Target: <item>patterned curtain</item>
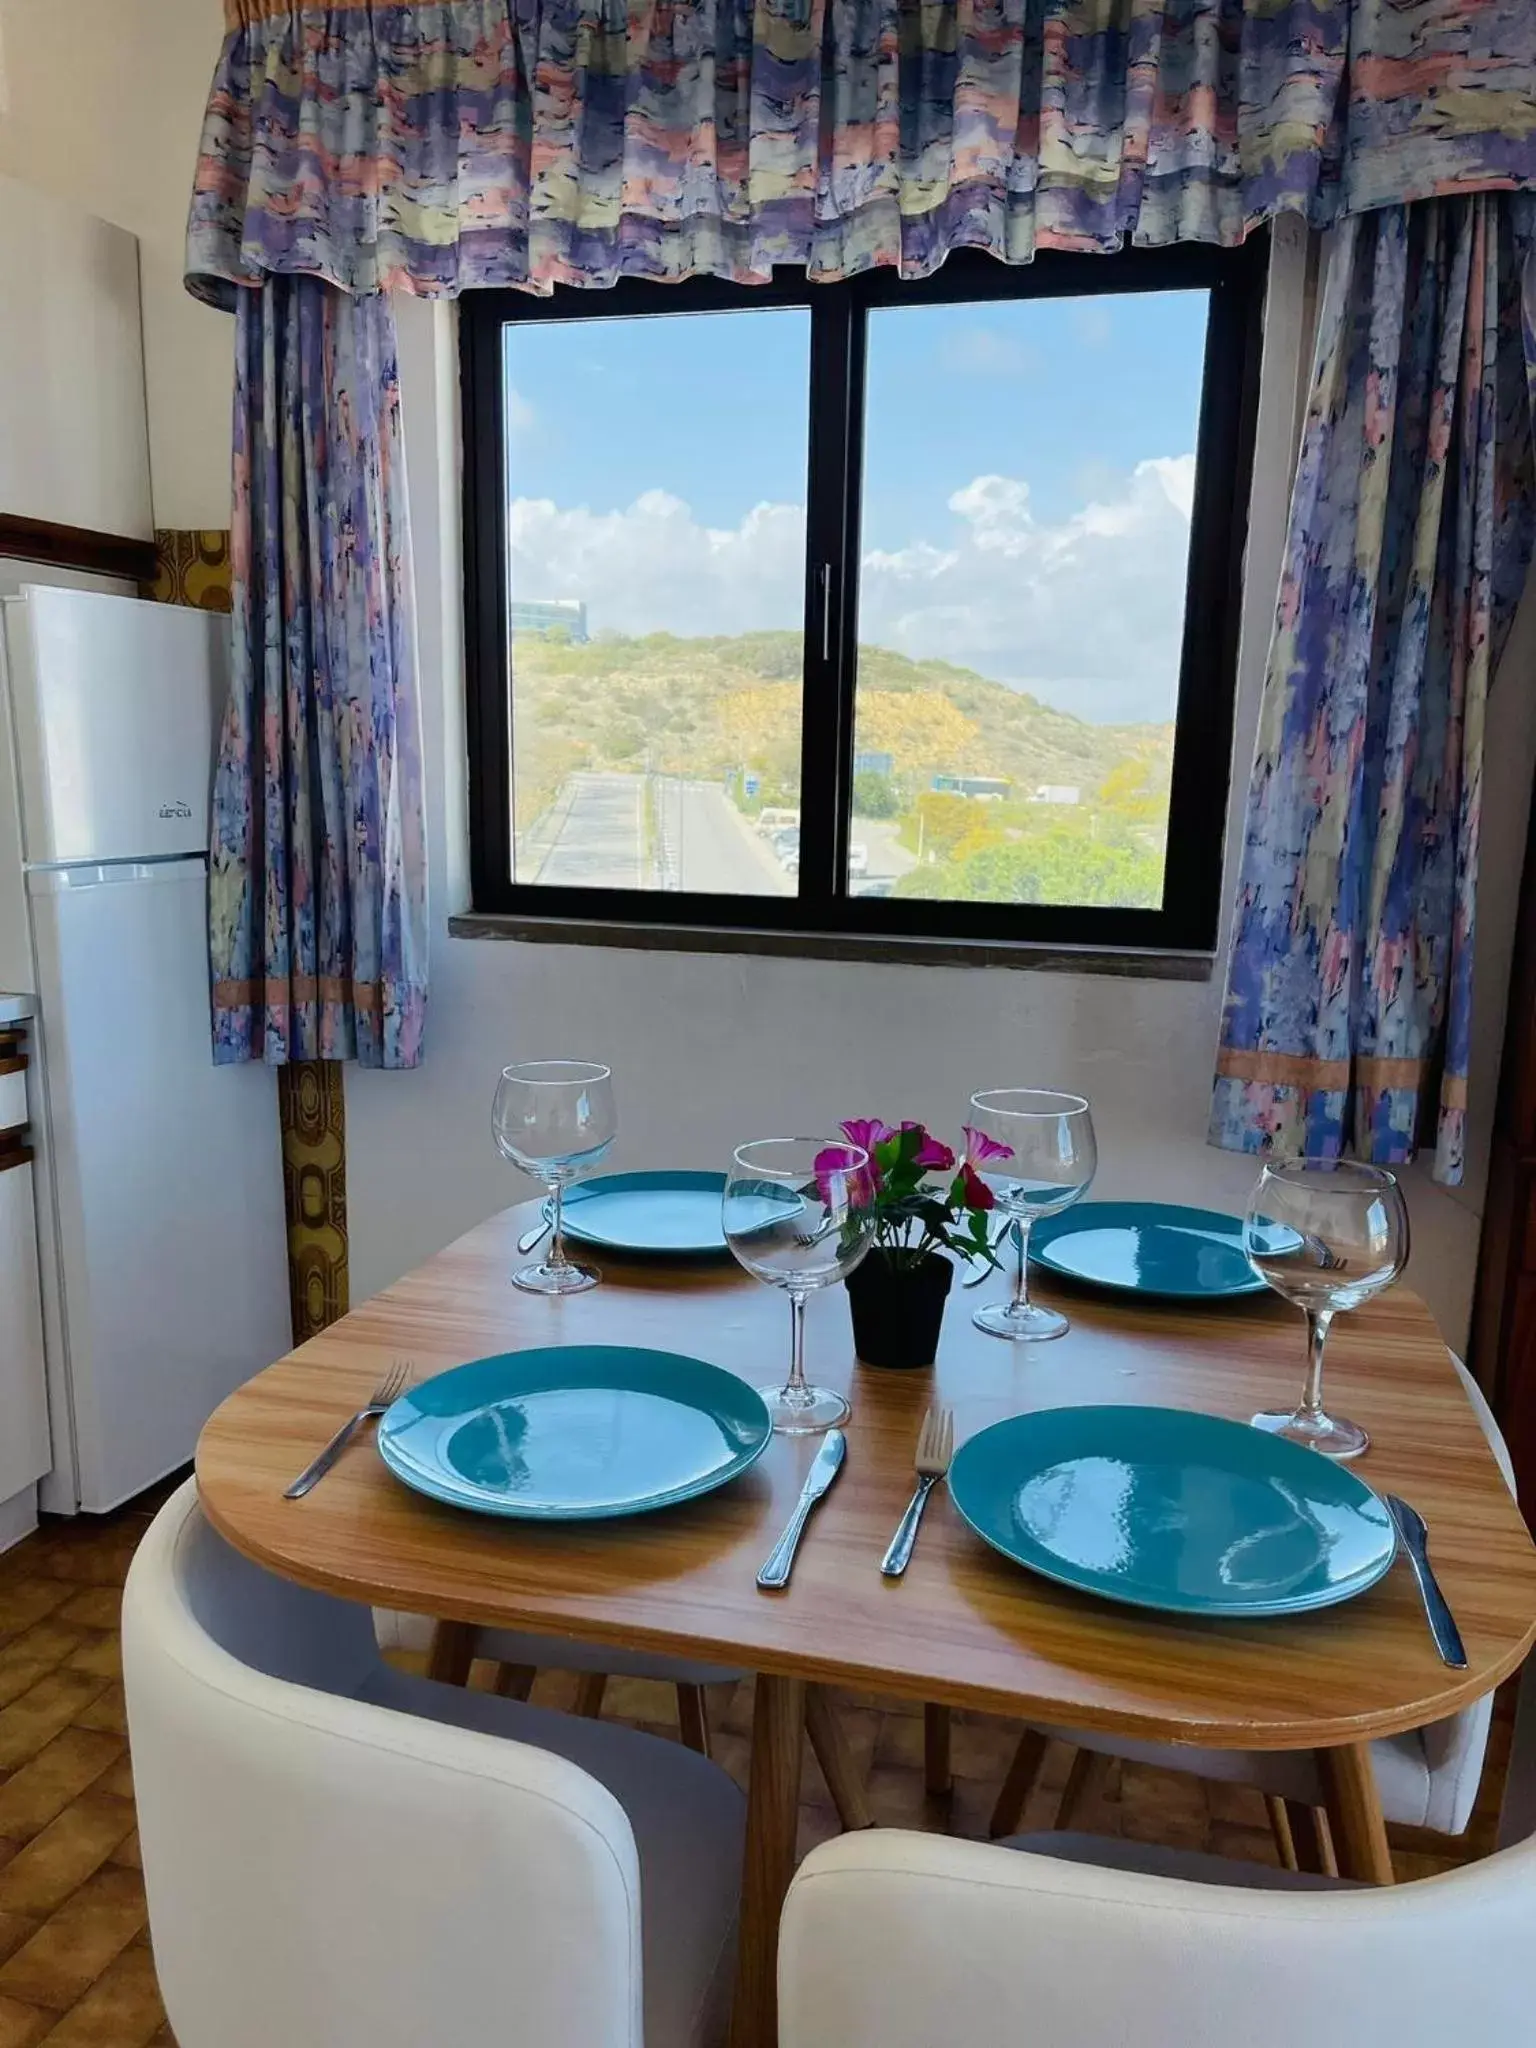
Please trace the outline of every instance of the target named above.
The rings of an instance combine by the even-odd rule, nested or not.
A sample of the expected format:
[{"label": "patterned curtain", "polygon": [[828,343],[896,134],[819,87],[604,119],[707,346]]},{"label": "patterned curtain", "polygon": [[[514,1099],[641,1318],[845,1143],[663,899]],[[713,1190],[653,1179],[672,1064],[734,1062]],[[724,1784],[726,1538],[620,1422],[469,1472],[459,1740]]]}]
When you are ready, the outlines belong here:
[{"label": "patterned curtain", "polygon": [[269,277],[260,289],[239,294],[235,415],[234,670],[214,789],[209,907],[216,1061],[350,1059],[375,1067],[413,1067],[421,1057],[427,966],[425,853],[407,514],[393,315],[383,296],[351,297],[309,277]]},{"label": "patterned curtain", "polygon": [[1536,385],[1536,218],[1531,201],[1490,195],[1387,208],[1343,225],[1330,268],[1250,798],[1212,1125],[1212,1141],[1232,1149],[1337,1157],[1347,1145],[1379,1164],[1406,1161],[1434,1131],[1436,1179],[1456,1184],[1462,1173],[1484,727],[1490,683],[1531,557],[1536,498],[1531,432]]},{"label": "patterned curtain", "polygon": [[622,274],[669,280],[702,271],[754,282],[786,263],[828,280],[883,263],[921,277],[965,244],[1023,262],[1039,247],[1091,250],[1192,239],[1233,245],[1258,221],[1296,210],[1321,227],[1350,212],[1443,193],[1536,184],[1536,9],[1531,0],[761,0],[415,0],[225,0],[229,29],[208,110],[189,228],[189,283],[218,304],[268,272],[310,272],[354,293],[388,288],[447,295],[477,285],[610,284]]}]

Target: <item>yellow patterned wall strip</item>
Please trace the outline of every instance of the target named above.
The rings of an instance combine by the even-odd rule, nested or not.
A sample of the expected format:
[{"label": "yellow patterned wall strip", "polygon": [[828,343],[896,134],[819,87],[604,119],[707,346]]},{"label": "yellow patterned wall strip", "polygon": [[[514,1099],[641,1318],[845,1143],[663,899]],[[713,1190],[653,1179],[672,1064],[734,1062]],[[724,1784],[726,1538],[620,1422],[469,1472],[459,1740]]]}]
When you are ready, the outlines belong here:
[{"label": "yellow patterned wall strip", "polygon": [[317,1334],[347,1312],[349,1287],[343,1066],[335,1061],[294,1062],[277,1070],[282,1132],[293,1332],[296,1345]]},{"label": "yellow patterned wall strip", "polygon": [[144,595],[154,600],[219,612],[232,609],[232,577],[229,533],[222,530],[185,530],[159,529],[155,535],[157,561],[155,582],[145,588]]},{"label": "yellow patterned wall strip", "polygon": [[[278,1071],[278,1095],[283,1156],[288,1257],[294,1343],[301,1343],[347,1312],[349,1289],[343,1068],[337,1062],[295,1063]],[[157,530],[157,575],[144,594],[156,600],[221,612],[232,609],[232,578],[227,531]]]}]

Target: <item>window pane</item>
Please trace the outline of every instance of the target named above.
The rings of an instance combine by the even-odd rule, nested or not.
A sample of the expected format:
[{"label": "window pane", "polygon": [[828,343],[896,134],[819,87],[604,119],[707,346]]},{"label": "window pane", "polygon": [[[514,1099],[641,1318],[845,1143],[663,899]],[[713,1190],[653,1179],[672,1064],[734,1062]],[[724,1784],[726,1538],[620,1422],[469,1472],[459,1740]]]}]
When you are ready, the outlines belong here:
[{"label": "window pane", "polygon": [[513,880],[527,884],[767,895],[796,892],[801,733],[810,323],[806,310],[767,308],[741,312],[511,323],[505,330],[513,777]]},{"label": "window pane", "polygon": [[1208,300],[1205,290],[880,309],[870,315],[850,892],[930,899],[1157,908],[1161,902]]}]

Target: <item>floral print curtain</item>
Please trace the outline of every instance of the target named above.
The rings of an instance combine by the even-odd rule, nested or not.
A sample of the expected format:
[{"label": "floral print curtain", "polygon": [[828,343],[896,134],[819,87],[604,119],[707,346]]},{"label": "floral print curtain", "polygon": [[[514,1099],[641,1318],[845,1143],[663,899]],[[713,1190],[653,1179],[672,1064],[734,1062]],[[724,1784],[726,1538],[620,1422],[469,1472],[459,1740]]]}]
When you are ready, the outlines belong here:
[{"label": "floral print curtain", "polygon": [[1536,216],[1531,199],[1489,195],[1386,208],[1344,224],[1330,266],[1251,791],[1212,1124],[1216,1144],[1334,1158],[1347,1146],[1377,1163],[1402,1162],[1433,1140],[1436,1178],[1455,1184],[1462,1176],[1483,745],[1490,684],[1531,557],[1536,495],[1531,436],[1536,380]]},{"label": "floral print curtain", "polygon": [[421,1059],[427,956],[422,780],[405,484],[393,315],[382,295],[349,296],[309,277],[269,277],[260,289],[239,294],[235,407],[234,666],[215,782],[211,855],[210,928],[216,1061],[355,1059],[368,1066],[411,1067]]},{"label": "floral print curtain", "polygon": [[220,303],[269,272],[310,272],[350,292],[402,289],[444,295],[479,285],[609,284],[622,275],[671,280],[702,271],[752,282],[789,263],[827,280],[883,263],[921,277],[962,244],[1025,262],[1039,246],[1089,251],[1189,239],[1230,244],[1279,211],[1299,211],[1320,227],[1353,212],[1445,193],[1536,184],[1536,51],[1531,0],[754,0],[675,0],[641,7],[630,0],[225,0],[229,29],[210,100],[191,212],[187,271],[193,290]]}]

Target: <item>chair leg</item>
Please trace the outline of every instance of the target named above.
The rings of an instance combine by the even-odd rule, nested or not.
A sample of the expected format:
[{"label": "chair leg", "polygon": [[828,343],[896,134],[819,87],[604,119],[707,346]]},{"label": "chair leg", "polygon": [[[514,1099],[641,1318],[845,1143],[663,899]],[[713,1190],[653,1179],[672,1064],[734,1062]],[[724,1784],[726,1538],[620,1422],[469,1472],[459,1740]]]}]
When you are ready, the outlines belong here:
[{"label": "chair leg", "polygon": [[813,1684],[806,1687],[805,1714],[806,1733],[844,1831],[858,1831],[875,1825],[843,1728],[827,1688]]},{"label": "chair leg", "polygon": [[519,1701],[527,1701],[537,1676],[537,1668],[530,1665],[498,1663],[492,1689],[497,1696]]},{"label": "chair leg", "polygon": [[924,1705],[924,1742],[925,1788],[930,1797],[948,1797],[953,1789],[951,1754],[951,1716],[948,1707],[929,1703]]},{"label": "chair leg", "polygon": [[585,1718],[599,1718],[607,1683],[607,1675],[601,1672],[580,1675],[573,1710],[577,1716]]},{"label": "chair leg", "polygon": [[684,1744],[706,1758],[712,1755],[704,1689],[696,1684],[678,1683],[676,1689],[681,1739]]},{"label": "chair leg", "polygon": [[1300,1869],[1287,1803],[1283,1798],[1272,1794],[1265,1794],[1264,1799],[1273,1839],[1281,1869],[1293,1872]]},{"label": "chair leg", "polygon": [[1028,1799],[1036,1784],[1050,1739],[1035,1729],[1026,1729],[1021,1738],[989,1821],[989,1835],[995,1839],[1018,1833]]},{"label": "chair leg", "polygon": [[1079,1749],[1074,1757],[1054,1822],[1055,1830],[1068,1829],[1085,1800],[1098,1790],[1109,1773],[1113,1759],[1097,1752]]},{"label": "chair leg", "polygon": [[1336,1876],[1338,1872],[1326,1811],[1293,1800],[1278,1802],[1283,1805],[1295,1854],[1294,1868],[1309,1873]]}]

